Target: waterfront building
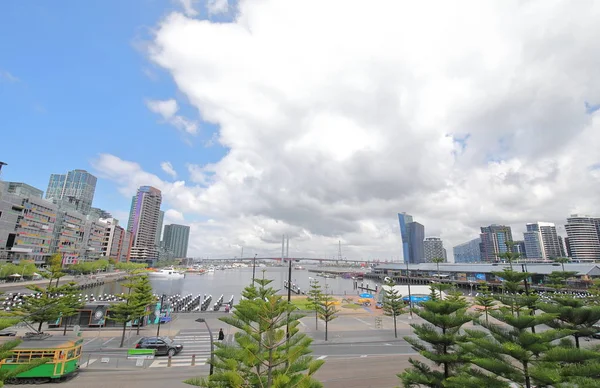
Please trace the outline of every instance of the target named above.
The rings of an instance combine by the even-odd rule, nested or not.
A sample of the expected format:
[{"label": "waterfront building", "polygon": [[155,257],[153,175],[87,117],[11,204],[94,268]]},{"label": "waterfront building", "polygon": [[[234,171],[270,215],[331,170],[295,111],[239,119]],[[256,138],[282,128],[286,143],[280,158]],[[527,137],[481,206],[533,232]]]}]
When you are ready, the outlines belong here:
[{"label": "waterfront building", "polygon": [[51,174],[45,198],[51,200],[55,203],[69,204],[75,210],[85,215],[90,214],[91,206],[93,201],[97,179],[95,176],[84,170],[76,170],[70,171],[66,174]]},{"label": "waterfront building", "polygon": [[103,242],[106,230],[106,224],[98,219],[87,216],[85,224],[82,252],[84,261],[93,261],[101,258],[105,258],[105,252],[103,252]]},{"label": "waterfront building", "polygon": [[157,246],[161,246],[161,241],[163,233],[163,229],[164,215],[165,215],[164,211],[160,211],[159,213],[159,217],[157,230],[155,244]]},{"label": "waterfront building", "polygon": [[454,260],[455,263],[475,263],[481,261],[480,242],[481,242],[480,238],[477,238],[458,245],[453,248]]},{"label": "waterfront building", "polygon": [[558,238],[559,241],[560,257],[568,257],[568,255],[565,249],[565,245],[566,245],[563,240],[563,237],[559,235]]},{"label": "waterfront building", "polygon": [[527,259],[533,259],[548,260],[553,258],[562,257],[561,244],[557,233],[555,224],[547,222],[538,222],[536,223],[530,223],[526,225],[526,232],[524,233],[524,237]]},{"label": "waterfront building", "polygon": [[52,241],[57,213],[57,209],[55,205],[36,196],[32,197],[24,197],[17,194],[26,194],[26,190],[17,190],[9,194],[7,190],[9,185],[4,182],[0,182],[0,190],[2,194],[0,198],[0,260],[17,263],[23,260],[30,260],[39,265],[46,264],[48,259],[52,252]]},{"label": "waterfront building", "polygon": [[19,182],[6,182],[7,188],[7,193],[16,195],[22,197],[43,198],[43,191],[25,183]]},{"label": "waterfront building", "polygon": [[83,259],[84,249],[84,239],[86,224],[86,216],[76,211],[69,209],[59,208],[56,219],[54,230],[52,253],[59,253],[62,257],[62,261],[63,265],[75,264]]},{"label": "waterfront building", "polygon": [[129,261],[129,257],[131,238],[131,233],[119,225],[119,220],[112,218],[108,218],[99,220],[105,224],[105,231],[102,246],[102,251],[104,256],[111,258],[118,262],[125,262]]},{"label": "waterfront building", "polygon": [[512,232],[510,226],[493,224],[486,227],[481,227],[481,232],[480,237],[481,241],[480,248],[482,261],[489,262],[495,262],[500,260],[498,255],[511,251],[511,245],[513,241],[512,236]]},{"label": "waterfront building", "polygon": [[174,258],[186,258],[188,248],[190,227],[188,226],[175,224],[165,225],[164,232],[163,243],[165,250],[173,252]]},{"label": "waterfront building", "polygon": [[568,237],[568,249],[573,260],[595,260],[600,259],[600,241],[598,233],[598,219],[588,216],[575,214],[567,218],[567,223],[565,227]]},{"label": "waterfront building", "polygon": [[90,211],[90,216],[92,216],[92,218],[103,219],[108,219],[113,218],[111,214],[108,212],[102,209],[94,207],[92,207]]},{"label": "waterfront building", "polygon": [[443,246],[443,242],[441,238],[435,237],[426,237],[423,244],[424,246],[424,254],[425,262],[431,262],[435,258],[441,258],[447,261],[446,252]]},{"label": "waterfront building", "polygon": [[415,263],[424,262],[425,259],[424,244],[425,233],[423,225],[414,221],[412,216],[405,213],[398,213],[403,248],[404,262]]},{"label": "waterfront building", "polygon": [[524,240],[514,240],[513,243],[513,253],[515,253],[519,254],[519,258],[527,258],[525,242]]},{"label": "waterfront building", "polygon": [[158,252],[156,244],[156,238],[160,213],[160,207],[162,200],[161,191],[151,186],[141,186],[138,190],[137,195],[132,199],[132,203],[128,226],[127,230],[132,233],[132,245],[130,253],[130,260],[136,262],[145,262],[151,264],[158,258]]}]

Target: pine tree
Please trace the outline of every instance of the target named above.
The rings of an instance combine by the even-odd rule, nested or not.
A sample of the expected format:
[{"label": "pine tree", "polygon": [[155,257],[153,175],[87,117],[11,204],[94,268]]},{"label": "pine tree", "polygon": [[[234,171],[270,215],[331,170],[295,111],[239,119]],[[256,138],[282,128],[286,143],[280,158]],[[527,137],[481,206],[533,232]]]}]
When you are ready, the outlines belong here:
[{"label": "pine tree", "polygon": [[394,332],[395,338],[398,338],[397,331],[397,317],[403,314],[404,312],[405,305],[401,295],[398,290],[394,288],[395,283],[391,280],[386,283],[384,289],[383,310],[385,315],[393,317],[394,327]]},{"label": "pine tree", "polygon": [[481,285],[479,288],[480,294],[474,298],[479,307],[480,305],[484,312],[486,323],[490,322],[489,321],[489,313],[494,307],[496,303],[494,298],[490,292],[488,285]]},{"label": "pine tree", "polygon": [[397,376],[402,380],[405,387],[442,387],[450,377],[455,376],[462,372],[467,366],[468,359],[464,350],[458,344],[466,339],[461,332],[462,326],[466,323],[472,321],[476,315],[467,312],[468,304],[462,299],[453,294],[445,300],[440,300],[432,285],[432,300],[421,303],[422,309],[413,309],[414,313],[427,322],[422,324],[411,324],[417,339],[413,337],[403,337],[407,342],[424,357],[443,369],[441,370],[433,369],[424,363],[414,358],[408,359],[412,366]]},{"label": "pine tree", "polygon": [[548,325],[556,329],[565,329],[572,330],[576,348],[580,348],[580,343],[579,339],[582,337],[589,337],[600,331],[595,325],[600,321],[600,306],[589,306],[586,299],[578,299],[571,295],[564,295],[556,294],[551,297],[550,302],[538,303],[538,308],[543,311],[550,314],[554,314],[556,318],[548,322]]},{"label": "pine tree", "polygon": [[[246,297],[240,301],[236,309],[231,315],[219,319],[224,322],[239,329],[235,336],[235,345],[218,343],[215,351],[214,374],[206,378],[197,378],[184,381],[188,384],[203,387],[228,387],[303,388],[314,388],[323,386],[314,378],[314,374],[323,364],[323,360],[313,360],[311,356],[310,344],[312,340],[304,334],[300,333],[298,328],[299,320],[303,315],[297,313],[296,308],[280,296],[276,295],[276,291],[267,287],[271,280],[263,279],[255,279],[258,289],[252,285],[243,290],[246,296],[256,295],[251,299]],[[289,327],[290,337],[286,339],[286,327]]]},{"label": "pine tree", "polygon": [[61,316],[61,307],[59,301],[59,299],[54,297],[55,288],[44,289],[38,286],[32,285],[26,287],[33,292],[32,293],[24,297],[24,301],[19,310],[27,316],[27,321],[38,324],[38,332],[42,330],[42,325],[46,322],[56,321]]},{"label": "pine tree", "polygon": [[131,291],[137,286],[138,280],[131,275],[128,280],[121,285],[128,290],[127,294],[122,294],[121,297],[125,300],[111,306],[110,314],[107,318],[122,324],[122,330],[121,341],[119,347],[123,347],[124,346],[127,323],[131,322],[135,319],[143,316],[146,310],[147,304],[143,304],[135,293]]},{"label": "pine tree", "polygon": [[323,296],[322,289],[320,283],[315,279],[310,280],[310,288],[308,292],[307,301],[307,307],[315,312],[315,330],[318,330],[318,323],[319,313],[321,305],[321,301]]},{"label": "pine tree", "polygon": [[132,298],[137,306],[139,306],[139,312],[142,314],[136,317],[138,321],[136,334],[139,335],[140,327],[145,316],[149,315],[151,311],[147,307],[152,303],[156,302],[156,298],[153,293],[153,289],[148,277],[147,275],[137,277],[135,284],[132,289]]},{"label": "pine tree", "polygon": [[76,283],[72,282],[61,286],[53,290],[54,293],[59,295],[58,309],[62,318],[64,326],[63,335],[66,335],[67,327],[75,313],[84,306],[84,302],[80,300]]},{"label": "pine tree", "polygon": [[325,288],[325,292],[322,297],[320,305],[319,313],[319,317],[325,322],[325,341],[329,340],[328,339],[328,326],[329,322],[333,321],[337,316],[338,311],[335,305],[334,299],[329,292],[327,285]]},{"label": "pine tree", "polygon": [[495,274],[503,279],[503,293],[495,295],[496,299],[504,305],[487,313],[502,324],[494,324],[487,321],[475,320],[488,331],[466,330],[470,337],[460,345],[468,352],[472,364],[491,373],[487,378],[495,375],[523,385],[527,388],[531,388],[537,376],[533,372],[537,364],[546,352],[553,348],[552,342],[572,334],[571,331],[551,329],[540,333],[535,333],[535,327],[552,321],[556,316],[547,313],[535,314],[532,307],[537,299],[537,295],[530,295],[523,292],[524,283],[530,274],[523,272],[517,272],[511,269],[506,269]]}]

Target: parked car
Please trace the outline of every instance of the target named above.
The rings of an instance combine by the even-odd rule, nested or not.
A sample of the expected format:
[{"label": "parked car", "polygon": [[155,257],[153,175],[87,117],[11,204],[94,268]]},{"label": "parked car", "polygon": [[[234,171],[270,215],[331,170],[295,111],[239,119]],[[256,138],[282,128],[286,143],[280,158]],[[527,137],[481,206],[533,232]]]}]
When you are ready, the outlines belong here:
[{"label": "parked car", "polygon": [[183,345],[177,343],[167,337],[143,337],[136,343],[135,348],[140,349],[154,349],[156,355],[163,355],[174,356],[183,350]]},{"label": "parked car", "polygon": [[0,330],[0,336],[16,336],[17,334],[17,332],[13,330],[3,329],[5,330]]}]

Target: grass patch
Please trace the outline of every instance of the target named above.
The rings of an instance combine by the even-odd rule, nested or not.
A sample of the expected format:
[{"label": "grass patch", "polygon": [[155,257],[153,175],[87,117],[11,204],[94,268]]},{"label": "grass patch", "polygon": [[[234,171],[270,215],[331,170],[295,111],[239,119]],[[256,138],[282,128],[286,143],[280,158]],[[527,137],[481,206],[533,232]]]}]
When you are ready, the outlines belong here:
[{"label": "grass patch", "polygon": [[291,300],[291,304],[297,307],[298,309],[303,310],[309,310],[311,309],[309,305],[309,303],[306,297],[302,298],[295,298]]},{"label": "grass patch", "polygon": [[355,304],[345,304],[340,307],[345,308],[356,310],[362,308],[362,306]]}]

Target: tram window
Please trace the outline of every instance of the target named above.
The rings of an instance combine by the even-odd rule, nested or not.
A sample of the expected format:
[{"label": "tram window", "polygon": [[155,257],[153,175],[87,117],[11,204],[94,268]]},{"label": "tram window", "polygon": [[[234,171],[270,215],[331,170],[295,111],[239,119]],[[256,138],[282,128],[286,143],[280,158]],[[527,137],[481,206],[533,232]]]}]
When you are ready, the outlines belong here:
[{"label": "tram window", "polygon": [[43,352],[32,352],[30,358],[33,359],[39,358],[43,358]]},{"label": "tram window", "polygon": [[81,353],[81,349],[83,348],[79,347],[76,349],[76,356],[79,356]]},{"label": "tram window", "polygon": [[73,349],[69,350],[67,357],[69,359],[73,358],[75,353],[75,351],[76,350]]}]

